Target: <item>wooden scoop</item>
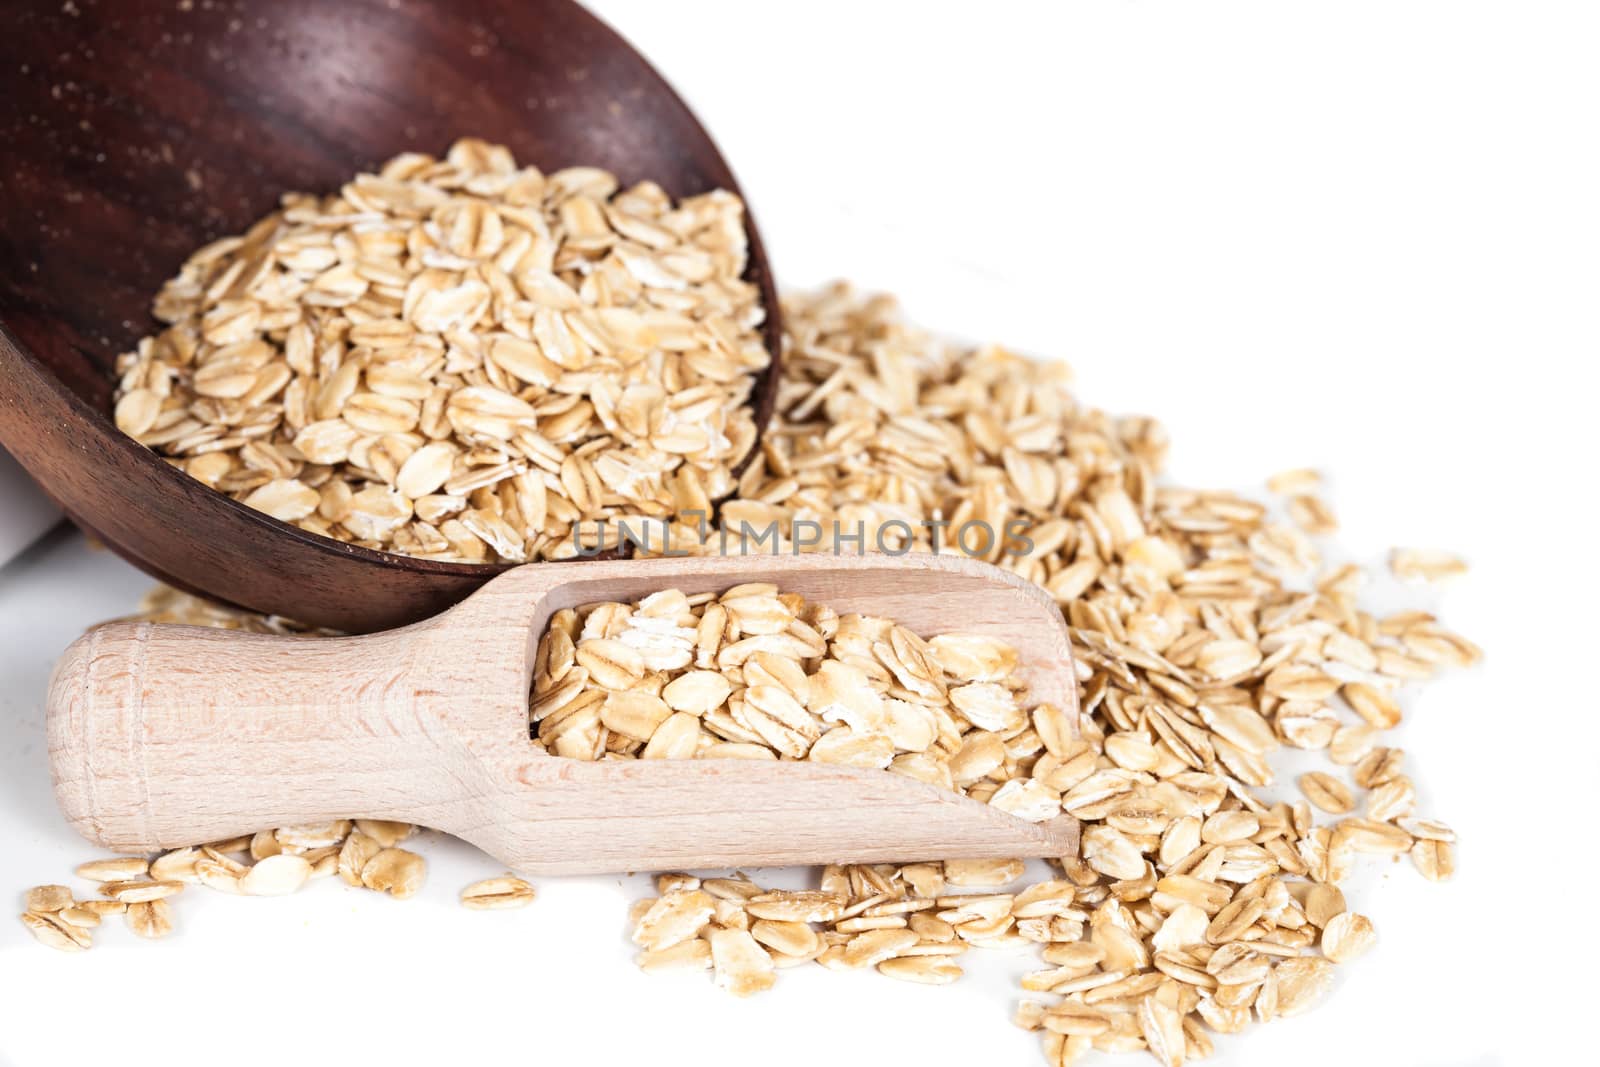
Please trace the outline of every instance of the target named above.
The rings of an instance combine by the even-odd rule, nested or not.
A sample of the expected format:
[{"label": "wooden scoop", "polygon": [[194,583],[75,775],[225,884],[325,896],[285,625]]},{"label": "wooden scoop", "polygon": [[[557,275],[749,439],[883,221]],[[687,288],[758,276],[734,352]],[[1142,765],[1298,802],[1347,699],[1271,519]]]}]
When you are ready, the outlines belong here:
[{"label": "wooden scoop", "polygon": [[117,851],[146,852],[222,839],[268,827],[364,816],[423,824],[464,838],[517,870],[546,873],[1073,854],[1077,824],[1066,816],[1039,825],[902,775],[801,761],[659,760],[576,761],[547,755],[529,741],[528,699],[536,645],[554,611],[601,600],[633,601],[664,587],[702,593],[762,580],[844,612],[891,617],[923,636],[962,631],[993,635],[1018,648],[1030,703],[1054,702],[1077,722],[1076,684],[1064,620],[1048,594],[1010,573],[965,557],[814,556],[671,559],[524,567],[508,572],[438,618],[365,638],[285,637],[124,621],[97,628],[75,642],[56,667],[48,699],[48,746],[56,796],[69,821],[86,838]]}]

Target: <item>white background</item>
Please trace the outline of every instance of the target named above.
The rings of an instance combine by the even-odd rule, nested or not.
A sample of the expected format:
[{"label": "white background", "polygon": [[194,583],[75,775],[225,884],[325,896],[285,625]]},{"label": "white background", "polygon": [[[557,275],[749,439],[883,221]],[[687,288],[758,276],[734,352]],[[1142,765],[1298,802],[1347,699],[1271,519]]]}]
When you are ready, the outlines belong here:
[{"label": "white background", "polygon": [[[1429,886],[1406,864],[1368,872],[1348,892],[1381,935],[1317,1012],[1217,1041],[1224,1064],[1475,1064],[1539,1062],[1539,1048],[1591,1028],[1572,1000],[1594,983],[1580,959],[1593,948],[1593,788],[1594,446],[1590,435],[1600,221],[1595,20],[1590,5],[1526,2],[1158,3],[766,4],[621,0],[594,5],[654,59],[699,111],[735,163],[787,286],[845,276],[898,292],[921,322],[1072,362],[1088,403],[1160,416],[1174,436],[1172,475],[1186,484],[1254,488],[1276,468],[1310,463],[1329,473],[1345,551],[1375,564],[1393,543],[1448,546],[1469,555],[1475,572],[1437,599],[1446,621],[1486,646],[1487,666],[1430,687],[1411,703],[1403,735],[1426,808],[1463,834],[1458,880]],[[392,1063],[486,1062],[1039,1063],[1036,1039],[1009,1026],[1016,975],[1037,965],[1027,955],[970,956],[972,976],[943,990],[812,968],[784,973],[775,992],[737,1003],[700,978],[647,979],[630,967],[623,913],[642,885],[617,878],[542,880],[537,904],[519,913],[467,913],[454,902],[459,887],[500,868],[463,845],[432,839],[427,891],[404,904],[324,882],[294,898],[255,901],[191,890],[176,902],[181,932],[156,944],[109,926],[88,955],[66,956],[35,945],[17,922],[0,922],[0,1064],[326,1061],[371,1055]],[[50,661],[86,624],[129,610],[148,582],[123,564],[58,535],[0,575],[0,894],[62,877],[93,852],[61,824],[48,793],[40,705]],[[1436,600],[1381,592],[1385,607]]]},{"label": "white background", "polygon": [[30,481],[25,473],[10,455],[0,449],[0,567],[12,559],[59,519],[59,514]]}]

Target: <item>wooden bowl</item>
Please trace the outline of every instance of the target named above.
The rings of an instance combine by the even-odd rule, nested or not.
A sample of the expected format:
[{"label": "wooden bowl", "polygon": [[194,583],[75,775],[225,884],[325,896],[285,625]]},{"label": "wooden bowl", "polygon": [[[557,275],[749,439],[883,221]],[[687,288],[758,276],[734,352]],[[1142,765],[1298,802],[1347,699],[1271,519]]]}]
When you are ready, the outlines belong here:
[{"label": "wooden bowl", "polygon": [[[174,0],[24,0],[0,5],[0,441],[77,523],[141,569],[180,588],[249,608],[359,633],[429,617],[466,596],[506,567],[424,561],[347,545],[281,523],[203,486],[119,432],[109,416],[115,358],[156,327],[149,302],[192,250],[269,214],[284,191],[329,191],[402,150],[441,152],[459,136],[476,136],[508,145],[519,160],[546,170],[588,163],[613,170],[625,183],[652,178],[675,198],[738,185],[708,134],[651,65],[610,29],[569,0],[260,0],[183,4]],[[781,331],[775,286],[754,222],[747,217],[751,279],[766,305],[765,343],[774,360],[752,393],[760,428],[774,405]]]}]

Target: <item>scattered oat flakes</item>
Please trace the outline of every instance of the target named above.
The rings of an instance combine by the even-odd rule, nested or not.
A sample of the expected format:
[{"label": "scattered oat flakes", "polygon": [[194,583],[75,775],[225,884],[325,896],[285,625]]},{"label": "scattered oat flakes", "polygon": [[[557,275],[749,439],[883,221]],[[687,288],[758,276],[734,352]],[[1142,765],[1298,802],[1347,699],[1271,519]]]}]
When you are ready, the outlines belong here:
[{"label": "scattered oat flakes", "polygon": [[643,971],[651,974],[675,971],[704,971],[712,969],[712,955],[710,942],[696,938],[660,949],[642,951],[636,958],[636,964]]},{"label": "scattered oat flakes", "polygon": [[260,896],[273,896],[293,894],[309,881],[313,872],[312,864],[302,855],[283,853],[269,856],[258,861],[239,878],[239,888],[245,895]]},{"label": "scattered oat flakes", "polygon": [[1330,507],[1318,496],[1311,494],[1290,496],[1287,506],[1290,516],[1296,524],[1307,533],[1316,536],[1331,534],[1337,530],[1338,523]]},{"label": "scattered oat flakes", "polygon": [[1395,548],[1390,552],[1389,565],[1392,573],[1401,580],[1435,582],[1464,575],[1468,569],[1467,563],[1458,556],[1441,550],[1412,548]]},{"label": "scattered oat flakes", "polygon": [[768,954],[746,930],[724,928],[713,931],[708,938],[711,952],[716,984],[736,996],[746,996],[771,988],[775,980],[773,961]]},{"label": "scattered oat flakes", "polygon": [[357,818],[354,822],[354,828],[375,841],[383,848],[392,848],[411,837],[416,831],[416,827],[410,823],[388,820],[366,819]]},{"label": "scattered oat flakes", "polygon": [[1297,468],[1285,470],[1268,478],[1267,486],[1270,492],[1282,496],[1303,495],[1316,492],[1322,488],[1322,480],[1320,474],[1313,468]]},{"label": "scattered oat flakes", "polygon": [[509,875],[505,875],[477,881],[461,891],[460,900],[464,907],[476,910],[501,910],[524,907],[535,899],[534,887],[522,879]]},{"label": "scattered oat flakes", "polygon": [[947,958],[930,956],[903,956],[881,961],[876,967],[879,973],[908,982],[938,985],[948,984],[960,978],[964,973],[962,968]]},{"label": "scattered oat flakes", "polygon": [[172,896],[183,891],[185,884],[179,881],[126,880],[122,881],[105,882],[100,887],[100,891],[107,897],[129,905],[148,902]]},{"label": "scattered oat flakes", "polygon": [[[785,747],[836,750],[839,730],[888,739],[892,769],[993,800],[1010,781],[1039,782],[1084,826],[1086,849],[1043,882],[995,861],[823,867],[807,890],[769,890],[747,878],[665,875],[632,915],[642,970],[712,969],[720,940],[723,984],[756,989],[808,957],[833,970],[893,950],[875,969],[902,980],[955,981],[961,953],[982,948],[1032,946],[1046,966],[1021,980],[1034,999],[1017,1011],[1018,1024],[1038,1031],[1052,1065],[1095,1051],[1149,1051],[1167,1062],[1208,1054],[1211,1036],[1308,1009],[1330,986],[1333,961],[1359,952],[1371,934],[1339,889],[1361,854],[1410,857],[1424,877],[1441,881],[1454,873],[1454,835],[1444,823],[1416,814],[1402,753],[1385,742],[1409,686],[1447,667],[1472,665],[1481,652],[1422,611],[1377,616],[1361,607],[1362,571],[1348,564],[1295,580],[1319,563],[1253,499],[1160,483],[1166,437],[1150,419],[1114,419],[1077,403],[1059,366],[1029,362],[1002,349],[943,346],[901,322],[886,299],[861,300],[838,288],[789,302],[789,346],[777,421],[725,511],[729,518],[779,522],[786,539],[799,518],[880,525],[950,516],[1021,517],[1035,552],[1020,556],[993,544],[981,555],[1046,588],[1063,606],[1082,673],[1083,733],[1075,738],[1054,709],[1036,708],[1020,723],[992,703],[969,704],[1004,729],[975,727],[955,705],[928,720],[922,659],[863,621],[806,617],[771,591],[751,588],[721,604],[668,597],[563,617],[539,664],[552,680],[585,672],[560,703],[532,701],[537,724],[567,717],[568,747],[587,758],[689,758],[710,745],[775,755]],[[605,708],[568,700],[590,682],[574,646],[636,630],[642,685],[668,709],[647,742],[605,724]],[[1320,753],[1367,791],[1359,817],[1319,770],[1301,779],[1342,821],[1318,822],[1319,804],[1274,798],[1278,745]],[[977,642],[937,639],[925,643],[945,689],[1003,681],[1017,665]],[[299,632],[290,621],[244,615],[165,589],[149,598],[146,617],[266,632]],[[151,877],[173,881],[192,868],[238,881],[248,840],[159,861]],[[354,880],[385,846],[356,825],[337,855],[341,873]],[[615,724],[641,731],[660,714],[640,705],[612,709]],[[1309,499],[1321,486],[1302,474],[1274,482],[1273,491]],[[30,916],[35,937],[81,948],[44,917]],[[1300,503],[1295,518],[1326,526],[1326,508]],[[729,635],[763,638],[749,654],[728,652]],[[139,878],[142,868],[102,879]]]},{"label": "scattered oat flakes", "polygon": [[1349,788],[1333,776],[1324,772],[1317,771],[1304,773],[1299,779],[1300,788],[1310,802],[1323,811],[1333,814],[1346,814],[1354,809],[1354,798]]},{"label": "scattered oat flakes", "polygon": [[30,888],[24,895],[25,911],[41,913],[57,912],[72,905],[73,895],[69,887],[58,885],[43,885]]},{"label": "scattered oat flakes", "polygon": [[164,898],[156,899],[128,904],[125,916],[128,927],[138,936],[149,939],[161,938],[171,933],[174,927],[172,910],[168,900]]},{"label": "scattered oat flakes", "polygon": [[1335,916],[1323,927],[1320,944],[1324,956],[1337,963],[1345,962],[1365,952],[1375,943],[1376,935],[1371,921],[1364,916],[1346,911]]},{"label": "scattered oat flakes", "polygon": [[116,882],[140,878],[148,872],[148,861],[141,857],[119,857],[88,862],[80,865],[75,872],[81,877],[95,882]]},{"label": "scattered oat flakes", "polygon": [[423,883],[426,873],[426,864],[421,856],[403,849],[389,848],[377,852],[362,868],[361,876],[363,884],[370,889],[388,893],[397,899],[403,899],[414,895]]},{"label": "scattered oat flakes", "polygon": [[1454,845],[1450,841],[1424,839],[1416,841],[1411,850],[1411,856],[1416,867],[1428,881],[1439,882],[1446,881],[1453,877],[1455,869]]},{"label": "scattered oat flakes", "polygon": [[88,931],[62,921],[57,916],[30,911],[22,914],[20,919],[38,941],[53,948],[70,952],[80,951],[90,947],[91,939]]},{"label": "scattered oat flakes", "polygon": [[651,904],[638,920],[632,936],[633,943],[648,951],[656,951],[668,948],[696,936],[716,912],[716,902],[710,894],[698,888],[687,888],[668,892]]}]

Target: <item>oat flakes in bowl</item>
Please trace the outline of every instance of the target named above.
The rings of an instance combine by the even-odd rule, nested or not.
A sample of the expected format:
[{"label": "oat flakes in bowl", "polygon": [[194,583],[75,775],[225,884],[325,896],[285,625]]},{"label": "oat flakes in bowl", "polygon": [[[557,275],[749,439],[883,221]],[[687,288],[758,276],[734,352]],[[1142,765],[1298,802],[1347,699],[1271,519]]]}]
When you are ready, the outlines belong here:
[{"label": "oat flakes in bowl", "polygon": [[620,521],[636,530],[728,495],[760,434],[751,400],[757,377],[771,362],[759,331],[765,316],[756,286],[746,280],[747,248],[741,200],[720,190],[675,202],[650,182],[622,189],[613,174],[576,166],[547,174],[516,163],[507,149],[466,138],[441,159],[407,152],[327,197],[289,193],[278,212],[195,253],[155,300],[154,314],[169,326],[120,358],[115,414],[118,427],[202,483],[303,530],[359,546],[442,562],[513,563],[616,548]]}]

